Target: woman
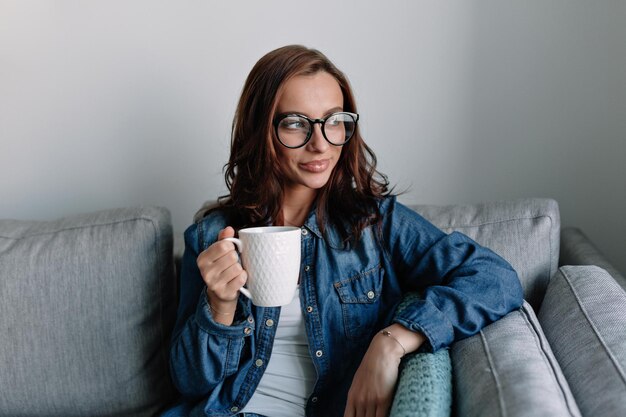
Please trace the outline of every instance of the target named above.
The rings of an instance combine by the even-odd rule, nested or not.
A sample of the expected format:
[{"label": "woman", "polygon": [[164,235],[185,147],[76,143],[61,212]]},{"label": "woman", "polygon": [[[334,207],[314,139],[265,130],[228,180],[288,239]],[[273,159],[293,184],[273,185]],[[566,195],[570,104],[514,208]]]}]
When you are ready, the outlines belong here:
[{"label": "woman", "polygon": [[[522,290],[516,274],[507,262],[460,233],[445,234],[391,196],[386,178],[375,170],[376,158],[360,136],[355,101],[346,77],[320,52],[300,46],[287,46],[268,53],[256,63],[246,81],[233,122],[231,152],[225,175],[230,194],[185,232],[186,247],[183,259],[180,304],[171,350],[172,377],[186,404],[177,409],[182,415],[349,416],[385,416],[389,412],[401,357],[416,350],[435,351],[474,333],[522,304]],[[231,242],[222,240],[244,227],[267,224],[300,226],[302,230],[302,263],[298,296],[288,307],[258,308],[238,292],[248,279]],[[398,313],[396,307],[408,291],[419,291],[421,298]]]}]

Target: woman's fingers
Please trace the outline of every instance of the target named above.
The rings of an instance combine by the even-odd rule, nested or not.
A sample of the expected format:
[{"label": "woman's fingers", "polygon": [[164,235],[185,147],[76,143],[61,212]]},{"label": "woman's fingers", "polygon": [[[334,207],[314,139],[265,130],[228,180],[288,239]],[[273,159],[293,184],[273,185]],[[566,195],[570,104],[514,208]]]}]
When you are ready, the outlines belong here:
[{"label": "woman's fingers", "polygon": [[232,253],[236,258],[236,252],[234,244],[229,241],[221,240],[216,242],[204,251],[199,254],[198,259],[198,263],[209,264],[215,262],[224,256]]},{"label": "woman's fingers", "polygon": [[233,293],[237,294],[240,288],[244,286],[247,281],[247,272],[241,268],[241,272],[232,279],[227,283],[225,288],[229,294]]},{"label": "woman's fingers", "polygon": [[212,269],[218,274],[222,274],[223,272],[236,265],[240,265],[238,256],[236,250],[231,250],[223,253],[219,258],[215,258],[212,260],[207,260],[206,269]]},{"label": "woman's fingers", "polygon": [[234,236],[234,228],[228,227],[219,232],[219,240],[213,244],[199,255],[197,259],[197,264],[208,291],[210,298],[215,298],[225,301],[231,301],[237,298],[239,289],[247,281],[247,275],[239,262],[239,258],[232,242],[223,240],[224,238]]},{"label": "woman's fingers", "polygon": [[391,404],[387,402],[380,407],[377,408],[376,411],[375,417],[387,417],[389,410],[390,412]]}]

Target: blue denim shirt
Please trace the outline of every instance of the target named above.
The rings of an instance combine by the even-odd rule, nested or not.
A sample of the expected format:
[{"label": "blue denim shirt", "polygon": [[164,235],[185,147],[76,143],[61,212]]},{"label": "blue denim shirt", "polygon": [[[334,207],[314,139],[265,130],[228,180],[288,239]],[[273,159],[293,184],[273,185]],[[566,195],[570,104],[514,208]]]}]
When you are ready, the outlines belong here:
[{"label": "blue denim shirt", "polygon": [[[343,416],[348,391],[359,364],[376,332],[392,323],[399,323],[409,329],[422,332],[428,340],[426,349],[435,351],[448,346],[454,341],[470,336],[522,304],[523,292],[516,273],[508,263],[490,250],[457,232],[446,235],[415,212],[390,197],[381,200],[382,228],[372,226],[366,229],[358,243],[348,250],[344,248],[335,229],[328,227],[325,238],[319,230],[314,211],[310,214],[302,228],[300,302],[305,321],[310,353],[318,378],[306,405],[306,416]],[[180,305],[172,342],[170,361],[173,381],[188,404],[196,403],[191,415],[224,416],[236,415],[251,397],[270,359],[280,307],[268,308],[257,307],[240,294],[235,321],[230,327],[213,321],[207,304],[204,284],[196,264],[197,255],[216,241],[219,231],[228,225],[224,213],[215,211],[185,231],[186,246],[182,263]],[[421,297],[401,311],[396,311],[405,293],[418,291]]]}]

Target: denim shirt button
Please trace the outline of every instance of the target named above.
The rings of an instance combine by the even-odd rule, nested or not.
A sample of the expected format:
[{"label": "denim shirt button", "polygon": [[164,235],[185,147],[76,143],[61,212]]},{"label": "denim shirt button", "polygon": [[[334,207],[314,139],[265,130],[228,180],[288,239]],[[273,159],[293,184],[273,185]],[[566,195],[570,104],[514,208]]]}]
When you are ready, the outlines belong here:
[{"label": "denim shirt button", "polygon": [[249,323],[254,323],[254,318],[251,316],[249,316],[247,320]]},{"label": "denim shirt button", "polygon": [[313,308],[310,306],[307,306],[306,310],[309,314],[310,313],[313,311]]},{"label": "denim shirt button", "polygon": [[258,367],[259,367],[263,366],[263,362],[264,363],[262,359],[258,359],[255,361],[255,365]]},{"label": "denim shirt button", "polygon": [[267,319],[265,323],[267,327],[272,327],[274,325],[274,321],[271,319]]},{"label": "denim shirt button", "polygon": [[310,266],[308,265],[307,264],[304,268],[304,271],[307,272],[310,270]]},{"label": "denim shirt button", "polygon": [[368,299],[372,299],[376,296],[375,295],[374,291],[368,291],[367,294]]},{"label": "denim shirt button", "polygon": [[248,335],[251,333],[251,328],[247,327],[245,329],[244,327],[244,332],[247,336]]},{"label": "denim shirt button", "polygon": [[239,408],[235,406],[230,409],[230,411],[234,413],[240,410],[239,409]]},{"label": "denim shirt button", "polygon": [[303,232],[301,232],[303,236],[305,236],[309,233],[308,232],[303,226],[302,231]]},{"label": "denim shirt button", "polygon": [[312,397],[311,400],[312,403],[317,403],[318,399],[317,397]]},{"label": "denim shirt button", "polygon": [[323,354],[322,350],[317,350],[315,353],[318,358],[323,356]]}]

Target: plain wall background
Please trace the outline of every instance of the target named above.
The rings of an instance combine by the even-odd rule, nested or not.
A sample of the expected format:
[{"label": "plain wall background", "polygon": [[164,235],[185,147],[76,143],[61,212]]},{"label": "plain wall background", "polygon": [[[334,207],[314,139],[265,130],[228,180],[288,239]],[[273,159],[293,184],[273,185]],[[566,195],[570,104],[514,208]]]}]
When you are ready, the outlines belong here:
[{"label": "plain wall background", "polygon": [[166,206],[171,210],[176,231],[182,232],[201,203],[226,192],[221,169],[228,156],[230,126],[238,96],[248,71],[263,54],[285,44],[300,43],[321,49],[348,75],[355,89],[363,135],[377,153],[380,167],[400,189],[409,189],[400,199],[407,203],[464,203],[535,196],[555,198],[561,205],[562,224],[580,226],[622,271],[626,271],[626,163],[626,2],[618,1],[377,1],[321,1],[306,4],[293,1],[35,1],[0,0],[0,218],[45,218],[110,207],[146,204]]}]

